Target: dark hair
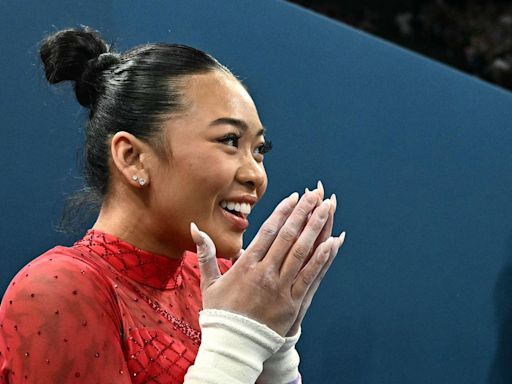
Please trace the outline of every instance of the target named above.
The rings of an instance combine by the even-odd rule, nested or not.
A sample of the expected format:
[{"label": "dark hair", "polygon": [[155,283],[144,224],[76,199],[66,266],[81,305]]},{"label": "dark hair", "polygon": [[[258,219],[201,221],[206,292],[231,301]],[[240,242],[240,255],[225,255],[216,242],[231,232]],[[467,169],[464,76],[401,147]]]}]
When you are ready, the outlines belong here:
[{"label": "dark hair", "polygon": [[40,53],[47,81],[52,84],[72,80],[78,102],[90,110],[85,132],[85,157],[84,172],[87,184],[85,192],[71,200],[73,205],[84,201],[100,203],[109,189],[109,138],[118,131],[125,131],[159,148],[161,122],[173,114],[185,110],[185,105],[182,96],[183,77],[218,70],[230,73],[228,69],[207,53],[188,46],[173,44],[148,44],[134,48],[122,54],[112,52],[111,46],[102,39],[98,32],[86,27],[76,29],[67,29],[56,32],[42,41]]}]

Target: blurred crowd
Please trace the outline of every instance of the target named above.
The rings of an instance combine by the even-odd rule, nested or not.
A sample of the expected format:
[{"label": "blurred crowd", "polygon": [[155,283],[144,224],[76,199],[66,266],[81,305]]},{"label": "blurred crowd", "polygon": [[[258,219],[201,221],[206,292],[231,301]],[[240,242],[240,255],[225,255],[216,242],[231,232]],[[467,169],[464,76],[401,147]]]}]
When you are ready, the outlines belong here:
[{"label": "blurred crowd", "polygon": [[317,0],[313,1],[291,0],[294,2],[330,17],[340,20],[348,24],[426,55],[474,75],[512,90],[512,1],[497,1],[491,0],[483,2],[471,1],[432,0],[403,2],[394,7],[387,2],[368,3],[364,6],[346,6],[340,1]]}]

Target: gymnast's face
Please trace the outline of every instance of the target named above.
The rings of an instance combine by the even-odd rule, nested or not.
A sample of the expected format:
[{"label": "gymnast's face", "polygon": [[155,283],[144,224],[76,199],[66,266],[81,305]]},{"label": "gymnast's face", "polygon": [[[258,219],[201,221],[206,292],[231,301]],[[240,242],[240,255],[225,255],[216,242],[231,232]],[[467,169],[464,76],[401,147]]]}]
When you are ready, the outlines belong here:
[{"label": "gymnast's face", "polygon": [[239,81],[230,75],[217,70],[210,73],[190,76],[185,79],[184,100],[187,107],[185,112],[173,117],[164,124],[163,134],[168,150],[167,159],[158,159],[151,172],[149,207],[153,216],[153,233],[181,249],[196,250],[190,235],[190,223],[195,222],[201,230],[209,234],[216,246],[218,256],[228,258],[238,253],[242,246],[242,236],[248,225],[249,212],[266,191],[267,178],[263,163],[263,154],[266,149],[262,126],[254,102]]}]

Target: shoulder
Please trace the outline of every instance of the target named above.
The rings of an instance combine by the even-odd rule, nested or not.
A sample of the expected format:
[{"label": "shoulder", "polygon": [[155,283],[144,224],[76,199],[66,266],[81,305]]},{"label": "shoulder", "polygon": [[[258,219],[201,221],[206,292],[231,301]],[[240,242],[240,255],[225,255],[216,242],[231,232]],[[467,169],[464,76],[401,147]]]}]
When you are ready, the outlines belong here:
[{"label": "shoulder", "polygon": [[101,267],[91,259],[84,256],[77,250],[69,247],[58,246],[44,253],[30,262],[21,269],[13,279],[10,286],[14,286],[29,281],[43,281],[47,282],[51,281],[55,282],[65,280],[77,279],[81,280],[85,278],[90,279],[98,279],[103,280]]},{"label": "shoulder", "polygon": [[50,250],[33,260],[20,270],[8,286],[1,304],[1,312],[8,311],[13,302],[25,302],[24,307],[30,307],[31,302],[42,304],[74,301],[80,297],[83,299],[87,297],[97,302],[106,303],[115,300],[111,285],[105,274],[98,265],[84,257],[73,248],[59,246]]},{"label": "shoulder", "polygon": [[[2,374],[32,376],[31,382],[69,382],[71,378],[67,374],[81,371],[81,382],[101,382],[96,378],[113,366],[118,371],[124,364],[120,340],[123,328],[122,316],[114,287],[100,264],[96,264],[74,248],[56,247],[35,259],[24,267],[11,282],[0,305],[0,383]],[[20,358],[20,351],[24,351],[25,356],[31,358]]]}]

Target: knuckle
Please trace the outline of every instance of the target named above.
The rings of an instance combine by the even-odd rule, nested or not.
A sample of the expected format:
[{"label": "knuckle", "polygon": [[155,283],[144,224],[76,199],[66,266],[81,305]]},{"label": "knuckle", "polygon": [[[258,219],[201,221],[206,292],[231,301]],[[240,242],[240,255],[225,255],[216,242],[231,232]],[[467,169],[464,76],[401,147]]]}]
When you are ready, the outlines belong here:
[{"label": "knuckle", "polygon": [[304,283],[306,286],[310,286],[313,283],[315,275],[313,273],[309,272],[308,273],[304,273],[304,274],[302,277],[302,279]]},{"label": "knuckle", "polygon": [[302,282],[308,287],[313,283],[313,279],[312,279],[311,275],[307,274],[307,275],[302,276]]},{"label": "knuckle", "polygon": [[311,221],[310,223],[310,227],[313,231],[318,232],[324,227],[325,221],[325,220],[319,217],[315,218],[317,219]]},{"label": "knuckle", "polygon": [[296,213],[301,217],[305,217],[310,213],[310,209],[305,208],[303,205],[298,205],[295,209]]},{"label": "knuckle", "polygon": [[292,253],[293,256],[300,261],[303,261],[307,257],[309,253],[309,249],[306,245],[302,244],[298,244],[294,249]]},{"label": "knuckle", "polygon": [[262,226],[259,233],[265,239],[272,238],[276,236],[278,230],[276,226],[269,224]]},{"label": "knuckle", "polygon": [[199,266],[202,266],[206,264],[210,261],[210,259],[209,255],[198,255],[198,262]]},{"label": "knuckle", "polygon": [[298,232],[294,227],[290,226],[284,226],[279,233],[280,238],[286,242],[291,242],[295,241],[298,236]]},{"label": "knuckle", "polygon": [[240,266],[240,270],[243,275],[246,276],[254,276],[257,278],[259,278],[259,272],[255,266],[256,265],[250,264],[244,264]]}]

